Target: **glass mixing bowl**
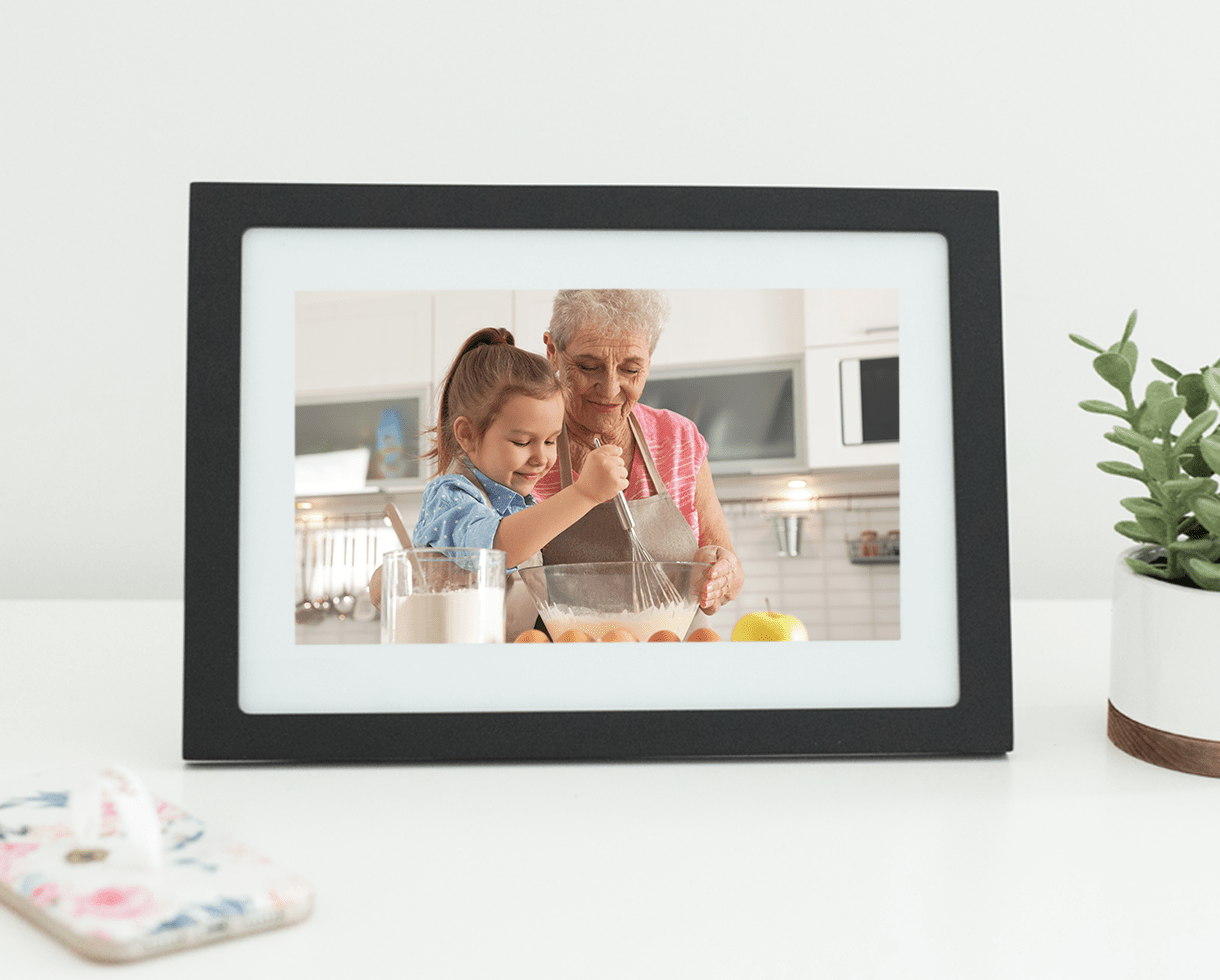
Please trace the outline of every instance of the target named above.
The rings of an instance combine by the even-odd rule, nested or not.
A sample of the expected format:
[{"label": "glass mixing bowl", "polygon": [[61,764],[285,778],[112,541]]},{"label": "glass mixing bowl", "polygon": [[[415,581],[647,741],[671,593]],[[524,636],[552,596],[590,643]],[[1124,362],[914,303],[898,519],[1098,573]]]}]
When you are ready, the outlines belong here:
[{"label": "glass mixing bowl", "polygon": [[[662,562],[596,562],[536,566],[519,569],[538,611],[553,640],[575,628],[597,641],[611,629],[623,628],[643,642],[659,631],[668,630],[683,639],[698,608],[698,594],[712,564],[704,562]],[[673,591],[665,588],[666,581]]]}]

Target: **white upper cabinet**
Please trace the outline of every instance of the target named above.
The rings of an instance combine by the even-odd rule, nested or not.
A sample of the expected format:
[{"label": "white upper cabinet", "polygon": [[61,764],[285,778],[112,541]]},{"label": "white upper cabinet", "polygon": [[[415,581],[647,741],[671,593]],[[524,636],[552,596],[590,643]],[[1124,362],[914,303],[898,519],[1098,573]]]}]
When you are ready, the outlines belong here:
[{"label": "white upper cabinet", "polygon": [[804,347],[814,347],[896,341],[899,334],[899,298],[897,289],[804,289]]},{"label": "white upper cabinet", "polygon": [[513,293],[513,331],[517,347],[536,353],[545,355],[545,346],[542,336],[549,330],[554,298],[556,290],[518,290]]},{"label": "white upper cabinet", "polygon": [[472,334],[485,327],[513,328],[513,293],[509,290],[471,290],[467,291],[437,291],[433,293],[435,341],[433,367],[433,384],[439,387],[463,342]]},{"label": "white upper cabinet", "polygon": [[428,294],[398,291],[390,292],[300,292],[296,298],[295,374],[297,395],[321,395],[370,389],[382,390],[430,383],[432,360],[432,303]]},{"label": "white upper cabinet", "polygon": [[666,290],[671,307],[670,316],[653,357],[653,366],[725,362],[789,355],[803,352],[803,291],[798,289],[735,290]]},{"label": "white upper cabinet", "polygon": [[[543,336],[549,327],[555,290],[472,290],[468,291],[306,292],[298,293],[296,311],[296,387],[299,395],[308,396],[422,385],[439,386],[462,343],[477,330],[489,326],[510,328],[520,348],[545,355]],[[653,358],[654,366],[726,363],[800,354],[805,348],[804,290],[667,290],[672,311]]]}]

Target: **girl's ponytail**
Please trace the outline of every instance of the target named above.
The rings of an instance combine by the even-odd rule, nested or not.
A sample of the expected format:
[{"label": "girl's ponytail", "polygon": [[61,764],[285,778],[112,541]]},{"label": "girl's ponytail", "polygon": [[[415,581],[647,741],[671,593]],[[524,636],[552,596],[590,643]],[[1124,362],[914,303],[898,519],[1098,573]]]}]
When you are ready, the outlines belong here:
[{"label": "girl's ponytail", "polygon": [[436,459],[438,473],[446,472],[450,463],[460,454],[460,448],[453,433],[452,419],[465,413],[450,411],[450,391],[460,364],[465,356],[479,347],[501,344],[515,345],[513,335],[506,328],[486,327],[473,334],[463,343],[442,382],[440,395],[437,426],[430,431],[434,437],[434,447],[423,457]]}]

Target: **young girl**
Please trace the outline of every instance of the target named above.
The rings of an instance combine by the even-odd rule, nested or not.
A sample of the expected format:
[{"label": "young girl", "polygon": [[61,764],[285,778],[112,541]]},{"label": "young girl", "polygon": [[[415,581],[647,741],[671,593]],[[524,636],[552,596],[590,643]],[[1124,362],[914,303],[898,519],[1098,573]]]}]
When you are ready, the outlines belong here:
[{"label": "young girl", "polygon": [[[621,447],[608,445],[592,451],[575,483],[538,504],[530,494],[535,484],[556,463],[556,442],[564,420],[563,390],[547,358],[517,348],[510,331],[488,327],[475,333],[463,344],[442,384],[438,423],[433,431],[434,445],[426,457],[436,459],[438,475],[426,487],[412,541],[414,547],[462,547],[495,548],[506,552],[510,572],[522,565],[540,563],[538,552],[550,540],[628,485]],[[515,615],[510,609],[509,642],[534,623],[532,604]]]}]

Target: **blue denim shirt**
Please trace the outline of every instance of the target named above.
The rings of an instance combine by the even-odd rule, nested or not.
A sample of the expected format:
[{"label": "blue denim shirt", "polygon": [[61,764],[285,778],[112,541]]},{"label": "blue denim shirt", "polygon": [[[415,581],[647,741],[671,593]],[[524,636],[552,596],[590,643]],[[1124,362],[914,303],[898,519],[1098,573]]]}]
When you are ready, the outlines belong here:
[{"label": "blue denim shirt", "polygon": [[491,548],[501,519],[535,504],[533,496],[523,496],[510,488],[498,483],[472,466],[471,470],[483,486],[492,504],[489,508],[478,488],[464,475],[448,474],[434,478],[425,488],[419,519],[411,536],[415,548],[440,547]]}]

